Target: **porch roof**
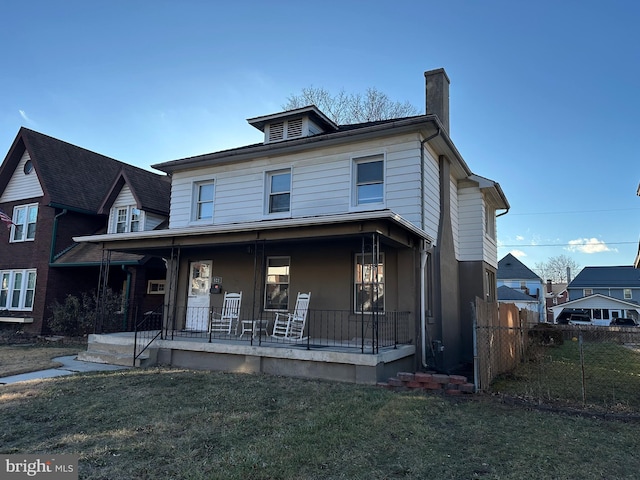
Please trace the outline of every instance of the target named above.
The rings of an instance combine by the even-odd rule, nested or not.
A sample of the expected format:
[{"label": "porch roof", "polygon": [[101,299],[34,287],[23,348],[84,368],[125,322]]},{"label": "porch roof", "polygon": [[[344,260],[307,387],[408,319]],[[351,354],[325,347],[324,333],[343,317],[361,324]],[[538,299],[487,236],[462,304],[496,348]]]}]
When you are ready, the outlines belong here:
[{"label": "porch roof", "polygon": [[[432,244],[433,240],[427,233],[392,211],[388,210],[357,212],[309,217],[267,220],[219,225],[195,226],[129,233],[108,234],[74,237],[75,242],[101,243],[106,249],[133,250],[141,248],[159,248],[176,245],[184,245],[181,240],[204,238],[214,235],[222,235],[245,234],[241,237],[235,236],[237,243],[266,239],[261,233],[269,231],[291,232],[306,228],[331,227],[346,225],[358,226],[346,231],[306,232],[308,238],[345,235],[375,231],[391,239],[398,238],[397,232],[379,230],[379,221],[388,222],[420,239]],[[282,240],[289,238],[301,238],[292,234],[276,237]]]},{"label": "porch roof", "polygon": [[549,308],[553,311],[554,320],[558,318],[563,309],[567,308],[572,309],[585,309],[594,308],[617,309],[625,309],[627,310],[634,309],[640,313],[640,305],[631,302],[600,294],[595,294],[583,297],[554,306]]}]

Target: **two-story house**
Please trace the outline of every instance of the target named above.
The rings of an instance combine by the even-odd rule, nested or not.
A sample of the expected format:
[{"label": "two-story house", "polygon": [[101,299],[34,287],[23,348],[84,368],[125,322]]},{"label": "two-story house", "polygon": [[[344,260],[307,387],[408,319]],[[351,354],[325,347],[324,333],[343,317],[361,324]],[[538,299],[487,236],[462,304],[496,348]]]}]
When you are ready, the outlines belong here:
[{"label": "two-story house", "polygon": [[[498,263],[497,282],[498,287],[505,286],[520,291],[535,300],[535,311],[538,312],[540,322],[546,322],[546,316],[545,310],[546,306],[544,286],[542,279],[513,255],[509,253],[502,258]],[[529,309],[534,309],[530,304]]]},{"label": "two-story house", "polygon": [[[242,292],[243,316],[254,319],[292,310],[298,292],[312,292],[305,334],[307,350],[323,346],[315,340],[338,337],[377,344],[379,339],[400,329],[405,332],[401,342],[411,344],[408,368],[432,367],[448,372],[473,359],[471,303],[476,296],[495,300],[497,263],[496,212],[510,207],[498,183],[474,174],[449,138],[449,80],[443,69],[426,72],[426,115],[349,125],[337,125],[314,106],[252,118],[247,122],[265,134],[263,143],[153,165],[171,177],[171,204],[168,230],[85,237],[76,240],[102,244],[107,250],[161,255],[168,263],[165,323],[171,325],[171,338],[183,331],[207,330],[206,321],[195,312],[219,309],[223,292]],[[174,364],[200,367],[266,371],[289,374],[320,375],[305,363],[295,344],[287,354],[275,353],[260,343],[261,350],[234,350],[229,346],[215,348],[218,356],[241,352],[243,360],[205,361],[201,352],[172,349],[164,358]],[[276,371],[269,359],[277,355],[291,363]],[[373,381],[384,376],[383,367],[373,364]],[[325,358],[322,369],[328,369],[335,356]],[[368,381],[356,372],[357,381]]]},{"label": "two-story house", "polygon": [[[168,215],[170,184],[166,177],[141,169],[25,128],[21,128],[0,168],[0,205],[8,229],[2,229],[0,239],[4,244],[0,251],[0,323],[22,324],[24,330],[35,334],[46,333],[51,304],[56,300],[62,302],[67,295],[96,291],[103,254],[99,246],[87,244],[79,245],[72,240],[73,236],[112,232],[132,232],[152,229],[165,221]],[[102,275],[110,288],[130,298],[146,299],[147,281],[164,282],[166,270],[161,260],[143,255],[113,254],[110,269]],[[152,304],[161,303],[162,294],[145,300]]]}]

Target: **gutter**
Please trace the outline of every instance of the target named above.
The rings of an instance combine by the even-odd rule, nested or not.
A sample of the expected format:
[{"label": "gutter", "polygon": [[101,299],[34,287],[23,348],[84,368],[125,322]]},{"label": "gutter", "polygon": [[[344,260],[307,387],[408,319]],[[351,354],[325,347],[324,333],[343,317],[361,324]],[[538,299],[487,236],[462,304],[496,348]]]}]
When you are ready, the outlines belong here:
[{"label": "gutter", "polygon": [[53,223],[51,240],[50,253],[49,264],[53,264],[55,257],[56,241],[58,226],[58,222],[60,217],[67,214],[69,211],[65,208],[59,214],[55,215]]}]

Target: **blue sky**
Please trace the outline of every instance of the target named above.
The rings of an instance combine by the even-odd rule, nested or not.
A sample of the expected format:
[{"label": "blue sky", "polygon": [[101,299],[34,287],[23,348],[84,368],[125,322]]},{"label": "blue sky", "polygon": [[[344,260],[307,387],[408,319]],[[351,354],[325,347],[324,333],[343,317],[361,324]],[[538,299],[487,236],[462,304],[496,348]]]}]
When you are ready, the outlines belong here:
[{"label": "blue sky", "polygon": [[0,58],[0,153],[4,157],[21,125],[144,168],[159,162],[261,142],[261,133],[247,124],[246,119],[279,111],[289,96],[310,85],[355,93],[374,87],[398,101],[408,101],[424,112],[424,71],[444,66],[450,79],[451,137],[473,172],[499,182],[511,203],[511,211],[498,219],[499,259],[510,251],[531,268],[553,256],[568,255],[582,266],[632,264],[638,249],[640,197],[636,196],[640,175],[638,131],[640,127],[640,4],[632,1],[413,1],[235,2],[142,0],[0,1]]}]

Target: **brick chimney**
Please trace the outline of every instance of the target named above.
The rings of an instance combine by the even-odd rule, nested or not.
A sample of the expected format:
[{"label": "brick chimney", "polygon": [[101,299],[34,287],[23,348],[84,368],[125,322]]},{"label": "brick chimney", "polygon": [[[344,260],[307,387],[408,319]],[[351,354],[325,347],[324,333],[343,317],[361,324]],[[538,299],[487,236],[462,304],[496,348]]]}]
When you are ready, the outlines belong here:
[{"label": "brick chimney", "polygon": [[449,133],[449,89],[450,81],[443,67],[435,70],[429,70],[424,73],[426,85],[426,114],[433,114],[437,115],[448,135]]}]

